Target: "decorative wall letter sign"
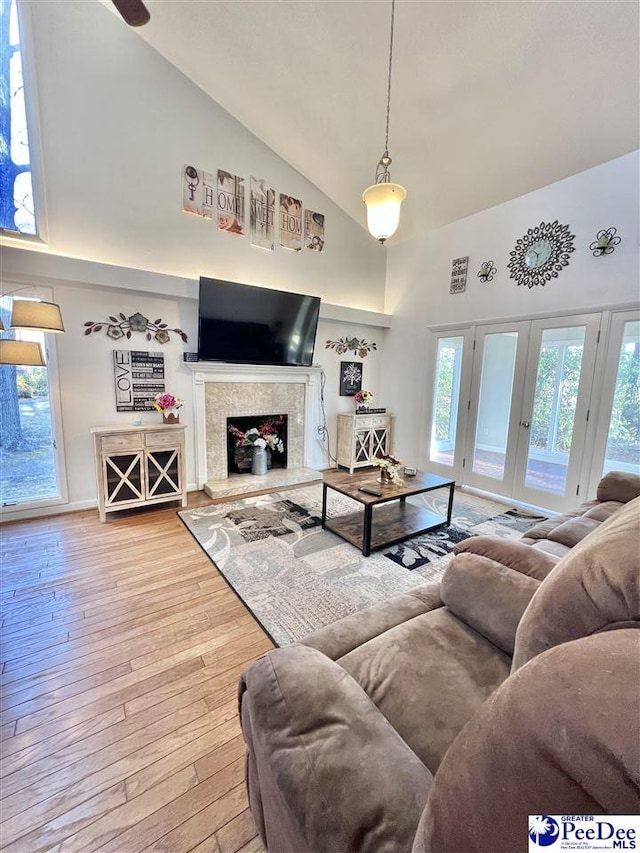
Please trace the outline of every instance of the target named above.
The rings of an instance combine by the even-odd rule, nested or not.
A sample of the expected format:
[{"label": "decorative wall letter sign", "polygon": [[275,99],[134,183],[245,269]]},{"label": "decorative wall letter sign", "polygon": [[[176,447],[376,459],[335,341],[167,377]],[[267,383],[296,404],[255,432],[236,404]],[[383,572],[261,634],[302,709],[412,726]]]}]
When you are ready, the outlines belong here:
[{"label": "decorative wall letter sign", "polygon": [[302,248],[302,203],[300,200],[288,195],[280,193],[279,198],[280,238],[281,247],[300,252]]},{"label": "decorative wall letter sign", "polygon": [[250,240],[252,245],[272,251],[274,250],[275,195],[275,189],[269,186],[265,180],[252,177],[250,181]]},{"label": "decorative wall letter sign", "polygon": [[452,265],[452,269],[450,285],[450,294],[465,292],[469,257],[467,256],[459,258],[453,260]]},{"label": "decorative wall letter sign", "polygon": [[213,218],[215,191],[215,180],[212,174],[199,169],[191,165],[185,165],[182,172],[183,194],[183,211],[209,219]]},{"label": "decorative wall letter sign", "polygon": [[164,376],[164,355],[160,353],[137,351],[114,350],[115,389],[116,405],[116,410],[120,412],[143,411],[155,410],[153,403],[156,395],[165,391]]},{"label": "decorative wall letter sign", "polygon": [[218,169],[217,205],[218,211],[218,230],[240,235],[244,235],[244,216],[245,194],[244,179],[222,170]]}]

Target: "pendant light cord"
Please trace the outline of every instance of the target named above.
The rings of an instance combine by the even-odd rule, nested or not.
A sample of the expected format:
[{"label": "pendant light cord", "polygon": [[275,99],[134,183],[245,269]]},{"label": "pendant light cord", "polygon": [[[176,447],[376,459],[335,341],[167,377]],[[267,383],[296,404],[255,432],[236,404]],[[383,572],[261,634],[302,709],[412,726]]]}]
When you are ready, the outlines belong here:
[{"label": "pendant light cord", "polygon": [[395,0],[392,0],[390,35],[389,60],[388,77],[387,107],[386,116],[385,152],[388,157],[389,123],[390,117],[391,84],[392,68],[393,40],[394,28]]}]

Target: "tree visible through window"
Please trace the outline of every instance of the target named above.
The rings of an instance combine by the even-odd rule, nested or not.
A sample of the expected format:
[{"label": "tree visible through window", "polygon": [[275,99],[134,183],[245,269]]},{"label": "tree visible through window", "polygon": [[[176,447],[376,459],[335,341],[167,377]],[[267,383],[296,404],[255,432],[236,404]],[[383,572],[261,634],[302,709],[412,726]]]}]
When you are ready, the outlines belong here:
[{"label": "tree visible through window", "polygon": [[33,235],[37,234],[26,111],[22,56],[16,0],[0,0],[0,228],[21,233]]}]

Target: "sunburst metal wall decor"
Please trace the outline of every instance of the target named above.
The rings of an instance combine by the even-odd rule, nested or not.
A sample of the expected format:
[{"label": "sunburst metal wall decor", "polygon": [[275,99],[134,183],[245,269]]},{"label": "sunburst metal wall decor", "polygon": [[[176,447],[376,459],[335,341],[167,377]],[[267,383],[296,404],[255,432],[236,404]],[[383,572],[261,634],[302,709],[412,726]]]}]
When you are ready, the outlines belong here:
[{"label": "sunburst metal wall decor", "polygon": [[575,250],[574,243],[575,235],[571,233],[568,225],[562,225],[557,220],[552,223],[541,222],[538,226],[528,229],[527,233],[517,240],[515,247],[510,253],[509,269],[511,278],[515,279],[518,285],[524,285],[530,288],[539,285],[543,286],[553,278],[557,278],[559,274],[569,263],[569,254]]}]

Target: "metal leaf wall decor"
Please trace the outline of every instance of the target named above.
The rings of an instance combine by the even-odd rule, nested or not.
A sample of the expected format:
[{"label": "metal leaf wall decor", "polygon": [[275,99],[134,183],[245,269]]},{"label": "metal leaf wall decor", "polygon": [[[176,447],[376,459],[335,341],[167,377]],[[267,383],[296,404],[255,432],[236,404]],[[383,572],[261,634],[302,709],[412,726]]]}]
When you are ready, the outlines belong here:
[{"label": "metal leaf wall decor", "polygon": [[366,357],[371,351],[377,350],[377,343],[370,343],[363,339],[345,337],[338,340],[326,340],[325,349],[335,349],[337,354],[341,355],[350,351],[362,358]]},{"label": "metal leaf wall decor", "polygon": [[188,342],[187,334],[179,328],[170,329],[160,318],[151,322],[139,312],[135,313],[128,317],[121,312],[116,316],[111,316],[105,321],[88,321],[84,323],[85,330],[84,334],[89,335],[94,332],[105,330],[107,335],[114,340],[125,338],[130,339],[133,332],[140,332],[146,334],[147,342],[153,339],[162,344],[169,342],[171,332],[179,335],[184,343]]}]

